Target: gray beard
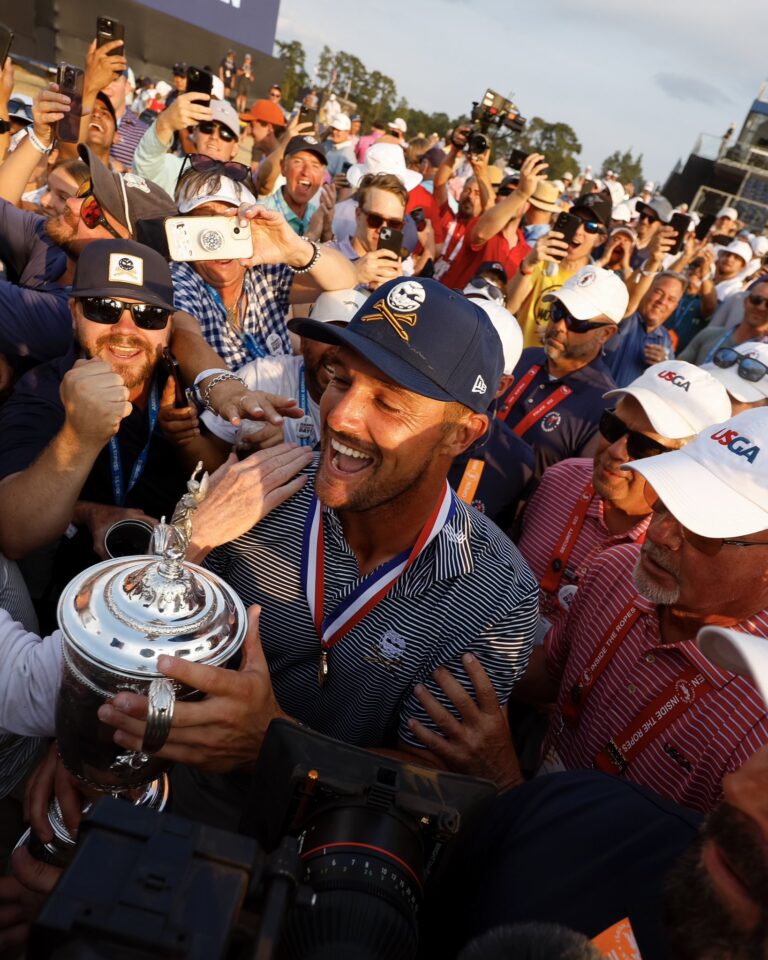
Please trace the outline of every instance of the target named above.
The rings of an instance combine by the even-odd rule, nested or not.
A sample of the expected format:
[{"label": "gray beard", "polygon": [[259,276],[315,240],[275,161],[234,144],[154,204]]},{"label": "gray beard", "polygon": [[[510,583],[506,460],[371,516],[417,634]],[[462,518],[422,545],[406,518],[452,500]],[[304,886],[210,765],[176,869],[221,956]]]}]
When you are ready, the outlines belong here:
[{"label": "gray beard", "polygon": [[639,556],[633,571],[633,582],[639,593],[656,604],[665,605],[673,605],[679,600],[680,592],[679,585],[669,588],[663,587],[649,577],[641,565]]}]

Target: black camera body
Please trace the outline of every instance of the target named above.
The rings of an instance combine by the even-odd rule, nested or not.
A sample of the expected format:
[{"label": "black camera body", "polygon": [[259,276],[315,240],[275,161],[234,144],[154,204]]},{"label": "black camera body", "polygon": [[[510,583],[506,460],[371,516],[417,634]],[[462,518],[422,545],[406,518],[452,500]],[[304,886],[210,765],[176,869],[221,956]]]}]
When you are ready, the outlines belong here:
[{"label": "black camera body", "polygon": [[520,116],[518,107],[511,101],[492,90],[487,89],[481,101],[473,102],[471,114],[472,128],[465,147],[466,152],[473,156],[479,156],[485,153],[490,147],[490,141],[487,135],[492,126],[498,129],[506,128],[516,133],[521,133],[527,123],[526,119]]}]

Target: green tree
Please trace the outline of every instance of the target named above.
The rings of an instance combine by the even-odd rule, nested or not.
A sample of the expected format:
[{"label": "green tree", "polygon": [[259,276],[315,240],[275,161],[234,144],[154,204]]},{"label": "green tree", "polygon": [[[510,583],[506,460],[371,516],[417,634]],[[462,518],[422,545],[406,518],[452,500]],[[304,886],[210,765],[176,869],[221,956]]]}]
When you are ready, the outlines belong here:
[{"label": "green tree", "polygon": [[561,122],[552,123],[539,117],[532,117],[518,140],[518,145],[528,152],[538,152],[545,156],[549,164],[548,175],[549,179],[558,179],[568,170],[575,174],[579,166],[578,157],[583,149],[575,132],[568,124]]},{"label": "green tree", "polygon": [[617,150],[604,160],[601,169],[601,176],[605,175],[608,170],[613,170],[616,174],[621,183],[638,182],[643,179],[642,164],[643,154],[639,153],[637,157],[633,157],[631,147],[623,153]]},{"label": "green tree", "polygon": [[276,40],[277,55],[286,65],[282,85],[283,95],[282,99],[285,104],[290,105],[298,98],[299,89],[308,85],[309,79],[305,68],[306,56],[302,44],[298,41],[284,42]]}]

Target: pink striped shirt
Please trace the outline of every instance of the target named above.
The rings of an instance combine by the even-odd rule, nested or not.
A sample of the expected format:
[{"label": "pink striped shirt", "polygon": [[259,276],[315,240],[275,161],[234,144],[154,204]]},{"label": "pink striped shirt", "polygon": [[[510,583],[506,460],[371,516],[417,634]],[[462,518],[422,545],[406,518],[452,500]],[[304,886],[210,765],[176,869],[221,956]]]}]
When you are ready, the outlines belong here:
[{"label": "pink striped shirt", "polygon": [[[631,575],[641,547],[635,544],[613,547],[598,556],[582,582],[566,622],[557,622],[547,638],[547,666],[560,681],[557,709],[553,715],[544,748],[544,756],[555,754],[567,769],[592,767],[596,756],[662,692],[673,689],[676,680],[692,665],[714,686],[710,693],[697,698],[634,757],[623,776],[679,803],[706,812],[720,799],[722,776],[740,767],[768,738],[768,715],[763,701],[752,681],[717,668],[703,657],[693,641],[664,644],[661,638],[656,605],[637,593]],[[634,600],[641,613],[592,687],[576,726],[566,724],[560,711],[571,690],[630,600]],[[735,628],[762,637],[768,637],[768,611],[762,610]]]}]

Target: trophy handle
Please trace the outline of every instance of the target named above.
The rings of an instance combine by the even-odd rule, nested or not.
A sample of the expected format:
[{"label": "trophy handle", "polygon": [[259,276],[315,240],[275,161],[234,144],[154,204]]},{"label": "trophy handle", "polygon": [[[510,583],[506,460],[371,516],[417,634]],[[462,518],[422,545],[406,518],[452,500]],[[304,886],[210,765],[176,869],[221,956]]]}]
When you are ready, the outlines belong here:
[{"label": "trophy handle", "polygon": [[147,755],[155,754],[164,746],[171,729],[175,700],[175,693],[172,681],[165,678],[156,678],[151,682],[148,693],[148,706],[147,723],[140,752]]}]

